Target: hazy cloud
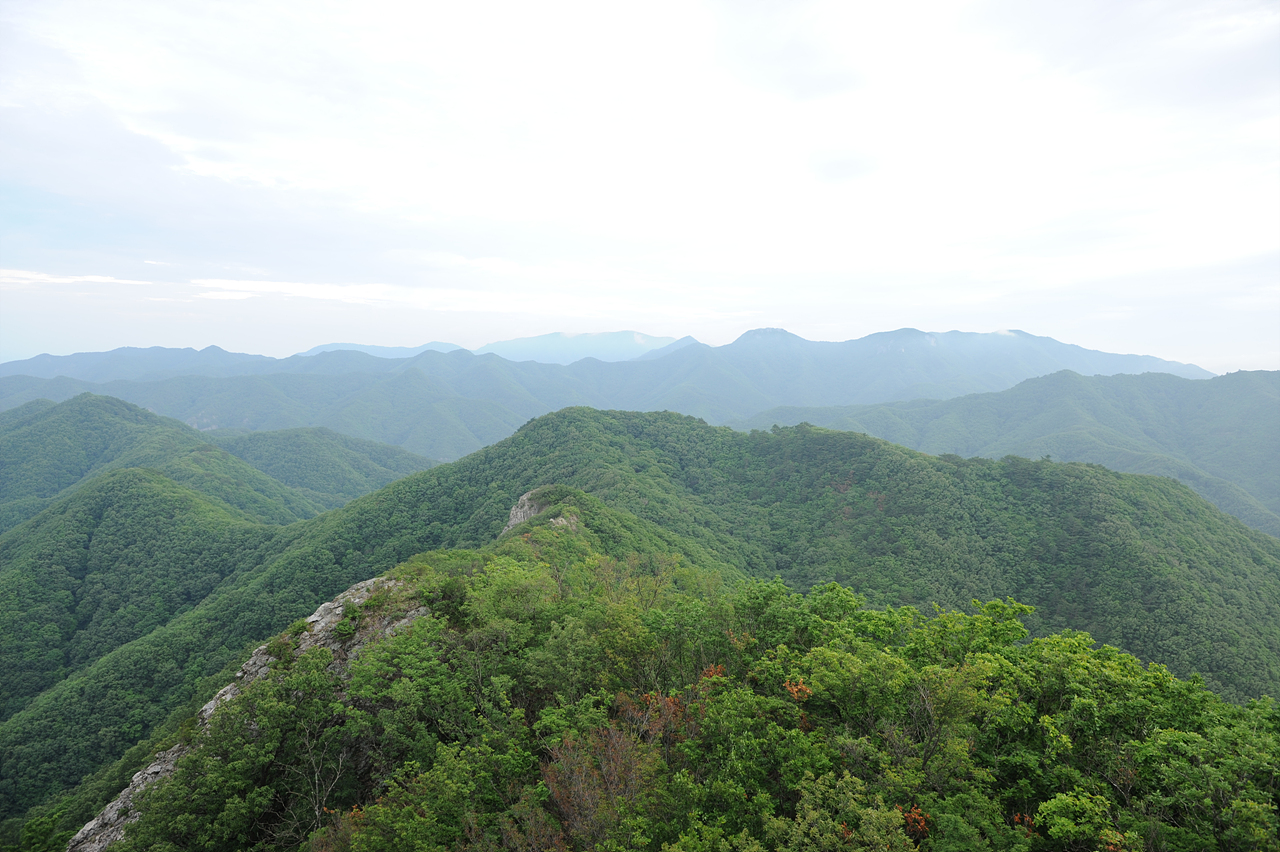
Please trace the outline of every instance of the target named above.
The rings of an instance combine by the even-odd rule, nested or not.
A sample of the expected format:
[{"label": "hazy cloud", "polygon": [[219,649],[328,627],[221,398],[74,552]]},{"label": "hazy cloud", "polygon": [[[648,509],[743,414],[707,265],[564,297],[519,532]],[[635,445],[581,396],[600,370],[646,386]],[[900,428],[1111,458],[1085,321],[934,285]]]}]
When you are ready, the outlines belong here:
[{"label": "hazy cloud", "polygon": [[[1280,367],[1280,343],[1255,323],[1257,311],[1280,311],[1252,277],[1219,270],[1272,269],[1280,239],[1280,15],[1270,2],[1013,3],[659,2],[630,7],[582,2],[444,4],[380,0],[355,7],[279,0],[190,5],[151,0],[11,0],[0,15],[0,244],[7,264],[57,278],[151,280],[165,295],[120,287],[112,336],[94,332],[101,345],[150,344],[172,330],[196,326],[213,342],[281,354],[328,341],[345,304],[374,344],[407,345],[443,338],[474,347],[499,337],[626,327],[723,343],[751,325],[784,325],[805,336],[843,339],[895,326],[1026,329],[1108,349],[1135,349],[1178,360],[1219,347],[1218,365]],[[42,289],[6,284],[1,359],[80,347],[94,319],[66,320],[80,305],[38,303]],[[1148,282],[1181,281],[1174,297]],[[1201,322],[1194,344],[1184,330]]]}]

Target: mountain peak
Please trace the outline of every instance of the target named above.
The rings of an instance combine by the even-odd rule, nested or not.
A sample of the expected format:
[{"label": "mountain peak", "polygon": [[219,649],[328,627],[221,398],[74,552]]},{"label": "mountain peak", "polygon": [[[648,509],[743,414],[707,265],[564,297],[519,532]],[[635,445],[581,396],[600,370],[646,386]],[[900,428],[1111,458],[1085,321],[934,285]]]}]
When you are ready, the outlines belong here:
[{"label": "mountain peak", "polygon": [[730,346],[758,344],[777,344],[783,342],[812,342],[784,329],[775,327],[765,327],[751,330],[745,332],[732,342]]}]

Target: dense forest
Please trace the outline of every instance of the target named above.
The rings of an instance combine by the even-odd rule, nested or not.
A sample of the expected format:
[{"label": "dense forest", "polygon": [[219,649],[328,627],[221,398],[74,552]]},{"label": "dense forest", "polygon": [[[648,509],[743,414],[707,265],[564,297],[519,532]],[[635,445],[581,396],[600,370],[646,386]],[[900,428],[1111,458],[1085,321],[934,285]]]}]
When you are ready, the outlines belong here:
[{"label": "dense forest", "polygon": [[30,517],[101,473],[129,468],[147,468],[191,489],[240,518],[276,525],[314,516],[377,489],[401,477],[433,466],[435,462],[399,448],[340,435],[325,429],[295,429],[282,432],[209,434],[117,399],[84,393],[58,405],[40,399],[0,414],[0,533]]},{"label": "dense forest", "polygon": [[1025,381],[1010,390],[951,399],[818,408],[776,408],[727,425],[746,430],[807,423],[834,429],[861,432],[929,453],[1001,458],[1007,455],[1098,463],[1119,471],[1169,476],[1185,483],[1223,510],[1272,535],[1280,535],[1280,371],[1238,372],[1199,382],[1159,373],[1088,377],[1066,371]]},{"label": "dense forest", "polygon": [[520,494],[556,482],[585,491],[643,533],[644,544],[631,546],[643,562],[675,556],[730,589],[751,576],[802,592],[837,581],[877,611],[900,607],[964,609],[973,601],[1012,598],[1036,608],[1018,616],[1036,638],[1079,629],[1186,679],[1198,672],[1210,690],[1236,706],[1277,690],[1280,678],[1280,541],[1245,528],[1172,480],[1119,474],[1094,465],[928,456],[866,436],[807,427],[743,433],[679,416],[570,409],[531,422],[509,439],[460,461],[415,474],[325,515],[286,526],[268,526],[236,514],[153,470],[122,469],[82,485],[0,539],[0,581],[15,591],[0,596],[16,624],[23,616],[23,595],[46,596],[0,664],[25,673],[0,724],[0,805],[10,837],[30,807],[61,800],[52,829],[82,825],[147,760],[148,748],[134,745],[181,723],[228,678],[249,646],[282,629],[349,585],[432,549],[485,547],[499,534]]},{"label": "dense forest", "polygon": [[[832,582],[798,595],[778,580],[735,583],[673,551],[652,525],[573,489],[552,486],[534,497],[543,513],[482,549],[434,551],[406,560],[360,605],[348,605],[323,638],[301,619],[265,646],[270,669],[246,685],[204,725],[178,724],[149,742],[149,751],[181,747],[176,772],[139,795],[140,820],[127,827],[119,852],[154,850],[623,850],[749,852],[768,850],[1276,850],[1280,819],[1280,710],[1272,699],[1229,705],[1204,687],[1069,629],[1027,641],[1030,608],[1009,598],[926,614],[912,607],[869,609],[865,597]],[[52,808],[26,827],[28,848],[56,848],[67,839]]]}]

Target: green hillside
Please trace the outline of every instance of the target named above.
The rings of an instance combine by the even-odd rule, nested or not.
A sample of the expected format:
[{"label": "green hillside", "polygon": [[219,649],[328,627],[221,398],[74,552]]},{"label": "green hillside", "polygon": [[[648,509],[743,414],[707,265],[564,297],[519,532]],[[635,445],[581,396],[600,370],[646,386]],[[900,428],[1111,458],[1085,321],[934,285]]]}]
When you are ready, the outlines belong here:
[{"label": "green hillside", "polygon": [[248,433],[200,433],[191,427],[114,398],[84,393],[58,404],[38,399],[0,414],[0,533],[39,512],[58,498],[103,472],[135,467],[148,467],[202,494],[234,513],[262,523],[285,524],[313,516],[376,490],[401,477],[431,467],[436,462],[395,447],[314,428]]},{"label": "green hillside", "polygon": [[[1069,630],[1026,642],[1025,605],[996,601],[925,618],[915,609],[868,610],[863,598],[832,583],[796,595],[778,581],[725,584],[722,575],[680,558],[644,522],[576,490],[555,486],[537,495],[542,513],[484,549],[437,551],[413,557],[389,573],[393,583],[326,625],[295,624],[268,644],[272,667],[216,713],[207,729],[179,729],[150,743],[150,752],[184,741],[193,746],[172,775],[146,794],[118,852],[177,849],[444,850],[698,850],[807,852],[814,849],[943,850],[1274,850],[1279,820],[1280,708],[1271,700],[1233,707],[1203,688]],[[50,811],[26,835],[64,841],[75,828]],[[91,784],[61,805],[69,809],[91,792]]]},{"label": "green hillside", "polygon": [[104,474],[0,539],[0,667],[6,674],[0,682],[0,719],[9,719],[37,695],[120,646],[146,634],[204,600],[239,563],[272,536],[271,528],[251,523],[153,471],[127,469]]},{"label": "green hillside", "polygon": [[464,388],[499,394],[497,401],[459,394],[450,384],[411,368],[391,375],[351,373],[335,375],[285,374],[223,378],[192,376],[148,382],[116,381],[98,385],[71,379],[34,379],[22,376],[0,378],[0,406],[23,404],[42,397],[61,401],[87,391],[110,395],[179,420],[207,435],[213,430],[248,431],[286,430],[303,427],[324,427],[352,437],[396,446],[431,459],[454,459],[506,437],[528,419],[560,407],[587,401],[578,395],[556,395],[543,404],[517,385],[513,393],[500,374],[507,362],[491,355],[475,369],[448,378]]},{"label": "green hillside", "polygon": [[48,408],[53,407],[56,403],[47,399],[36,399],[19,406],[5,410],[0,412],[0,430],[6,427],[11,423],[19,421],[39,413]]},{"label": "green hillside", "polygon": [[355,498],[377,490],[401,477],[434,467],[438,462],[393,446],[351,437],[323,428],[301,428],[280,431],[231,434],[220,432],[204,433],[203,437],[278,481],[298,490],[326,509],[336,508]]},{"label": "green hillside", "polygon": [[209,443],[191,428],[114,398],[82,394],[55,406],[34,402],[20,408],[0,426],[0,532],[40,512],[64,494],[104,472],[146,466],[206,496],[242,518],[267,523],[288,523],[318,514],[325,507]]},{"label": "green hillside", "polygon": [[1194,381],[1160,373],[1085,377],[1067,371],[1026,381],[1006,391],[951,399],[821,408],[780,407],[728,425],[744,430],[808,423],[834,429],[862,432],[929,453],[998,458],[1006,455],[1099,463],[1119,471],[1170,476],[1180,480],[1222,509],[1256,528],[1280,537],[1280,372],[1236,372],[1204,381]]},{"label": "green hillside", "polygon": [[509,439],[456,462],[416,474],[321,517],[280,529],[252,550],[236,550],[222,584],[190,610],[51,687],[0,726],[0,813],[12,815],[81,780],[197,696],[201,679],[214,674],[246,645],[282,629],[338,592],[428,549],[485,546],[500,532],[519,494],[553,483],[579,488],[643,527],[649,552],[681,554],[689,564],[722,576],[780,577],[799,591],[834,580],[862,595],[873,605],[957,606],[1011,596],[1038,608],[1025,619],[1035,636],[1075,628],[1185,676],[1198,671],[1213,690],[1232,702],[1280,692],[1280,542],[1242,526],[1172,480],[1119,474],[1093,465],[930,457],[862,435],[808,428],[744,434],[681,416],[569,409],[531,422]]}]

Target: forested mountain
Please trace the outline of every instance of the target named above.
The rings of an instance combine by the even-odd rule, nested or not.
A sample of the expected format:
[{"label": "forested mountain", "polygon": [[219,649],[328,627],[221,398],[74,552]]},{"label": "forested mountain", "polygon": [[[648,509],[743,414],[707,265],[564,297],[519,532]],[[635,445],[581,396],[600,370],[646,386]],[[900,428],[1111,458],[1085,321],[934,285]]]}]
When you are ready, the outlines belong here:
[{"label": "forested mountain", "polygon": [[[433,552],[412,558],[382,580],[361,584],[262,647],[200,716],[206,722],[157,738],[147,751],[164,751],[130,788],[140,819],[127,825],[128,804],[78,834],[72,852],[124,833],[116,852],[152,850],[651,850],[655,852],[808,852],[816,850],[1179,850],[1275,850],[1278,828],[1280,710],[1272,700],[1231,707],[1203,688],[1071,631],[1025,642],[1024,605],[996,601],[927,618],[913,609],[867,610],[861,597],[832,583],[797,595],[778,582],[725,585],[717,574],[671,555],[630,516],[571,489],[553,488],[534,496],[542,513],[483,550]],[[34,822],[27,839],[58,838],[55,814]]]},{"label": "forested mountain", "polygon": [[1119,471],[1171,476],[1187,484],[1211,502],[1255,528],[1280,537],[1280,372],[1238,372],[1198,382],[1160,373],[1087,377],[1065,371],[1026,381],[1004,392],[972,395],[946,401],[922,400],[875,405],[816,408],[789,407],[773,409],[730,425],[739,429],[761,429],[804,422],[835,429],[862,432],[929,453],[998,458],[1006,455],[1099,463]]},{"label": "forested mountain", "polygon": [[228,352],[214,345],[201,350],[158,347],[122,347],[106,352],[85,352],[66,356],[40,355],[27,359],[0,364],[0,376],[23,375],[42,378],[63,377],[95,382],[123,379],[136,380],[149,380],[177,375],[237,375],[250,371],[277,360],[265,356]]},{"label": "forested mountain", "polygon": [[[277,528],[256,523],[155,472],[134,468],[104,473],[16,529],[0,537],[0,671],[0,720],[8,720],[39,694],[113,650],[147,634],[207,598],[238,566],[256,564],[250,554],[272,539]],[[160,673],[150,680],[162,690],[173,685]]]},{"label": "forested mountain", "polygon": [[[170,715],[208,696],[213,677],[247,645],[283,629],[337,592],[428,549],[485,546],[501,531],[518,496],[541,485],[560,484],[583,490],[606,507],[653,571],[673,558],[731,584],[744,575],[781,578],[799,590],[837,580],[874,605],[967,606],[971,600],[1013,597],[1038,609],[1024,618],[1035,635],[1077,628],[1184,676],[1200,671],[1210,687],[1232,702],[1280,691],[1280,541],[1244,527],[1172,480],[1119,474],[1097,466],[1016,459],[993,461],[930,457],[862,435],[803,427],[742,434],[682,416],[569,409],[528,423],[509,439],[456,462],[410,476],[319,518],[272,530],[220,518],[204,576],[222,578],[209,595],[158,628],[98,657],[37,696],[0,726],[0,808],[11,817],[111,762]],[[75,610],[74,587],[143,559],[111,545],[113,541],[164,542],[165,548],[181,548],[183,532],[135,533],[131,525],[157,523],[120,510],[107,494],[82,490],[0,538],[1,570],[66,592],[49,609],[61,622],[30,627],[66,637],[67,648],[91,643],[77,634],[94,626],[58,613]],[[33,529],[57,531],[62,523],[97,531],[79,539],[102,555],[80,564],[32,542]],[[115,793],[103,778],[127,778],[136,765],[106,772],[85,802]],[[98,518],[118,518],[118,529],[100,532]],[[50,531],[51,539],[75,543],[71,534]],[[91,497],[100,501],[92,510],[75,508]],[[209,512],[188,495],[191,511]],[[191,599],[179,590],[174,608]],[[58,653],[43,670],[57,671]]]},{"label": "forested mountain", "polygon": [[278,481],[296,489],[326,509],[336,508],[357,497],[373,492],[400,478],[435,466],[437,462],[394,446],[347,436],[324,428],[300,428],[279,431],[235,433],[223,431],[200,433],[203,438],[236,456]]},{"label": "forested mountain", "polygon": [[104,471],[147,466],[204,495],[242,519],[268,523],[287,523],[318,514],[327,507],[202,439],[198,432],[177,421],[153,414],[115,398],[83,394],[55,406],[36,401],[11,412],[0,425],[0,531],[10,528],[44,509],[64,494]]},{"label": "forested mountain", "polygon": [[649,358],[611,364],[590,358],[566,365],[508,361],[491,354],[425,351],[409,359],[386,359],[350,350],[276,360],[218,352],[186,350],[173,368],[162,365],[152,350],[125,350],[0,364],[0,409],[42,398],[61,400],[85,391],[116,396],[199,428],[270,429],[320,425],[348,435],[395,445],[430,458],[455,459],[510,434],[528,419],[568,406],[585,405],[603,409],[674,410],[718,423],[743,418],[780,405],[821,406],[921,398],[948,398],[968,393],[1005,389],[1024,379],[1066,368],[1090,374],[1164,370],[1191,378],[1209,378],[1206,370],[1148,357],[1100,353],[1019,332],[930,334],[908,329],[837,343],[808,341],[778,329],[760,329],[720,348],[678,341]]},{"label": "forested mountain", "polygon": [[436,463],[398,448],[352,438],[321,429],[300,429],[277,432],[218,435],[216,442],[186,425],[110,397],[83,394],[56,405],[46,400],[29,403],[0,415],[0,532],[34,515],[62,495],[106,471],[142,467],[154,469],[173,481],[187,486],[246,520],[277,524],[308,518]]}]

